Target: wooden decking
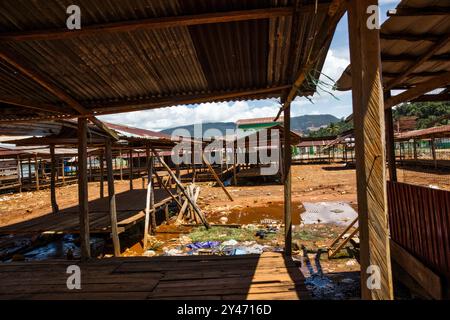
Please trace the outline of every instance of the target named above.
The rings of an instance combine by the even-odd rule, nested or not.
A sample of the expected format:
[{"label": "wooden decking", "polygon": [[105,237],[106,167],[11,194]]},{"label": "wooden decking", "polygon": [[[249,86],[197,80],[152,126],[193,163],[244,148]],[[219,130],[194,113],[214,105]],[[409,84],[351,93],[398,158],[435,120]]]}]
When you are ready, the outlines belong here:
[{"label": "wooden decking", "polygon": [[[77,205],[63,210],[56,214],[51,213],[26,221],[6,226],[0,228],[0,234],[22,234],[45,233],[79,233],[79,209]],[[121,193],[116,195],[117,214],[118,220],[119,232],[122,232],[145,217],[146,195],[146,190],[142,189],[138,189]],[[108,197],[106,197],[89,202],[90,230],[91,233],[111,233]],[[164,189],[155,189],[155,208],[157,209],[171,202],[173,200]],[[174,188],[171,193],[176,194],[176,190]]]},{"label": "wooden decking", "polygon": [[[120,258],[97,260],[85,263],[74,261],[52,261],[0,264],[0,299],[134,299],[255,299],[259,300],[290,299],[308,299],[309,295],[304,285],[304,279],[298,268],[291,259],[285,257],[280,253],[265,253],[261,255],[235,256],[228,257],[210,256],[135,258]],[[81,268],[81,290],[68,290],[66,284],[69,275],[66,271],[68,266],[76,264]]]}]

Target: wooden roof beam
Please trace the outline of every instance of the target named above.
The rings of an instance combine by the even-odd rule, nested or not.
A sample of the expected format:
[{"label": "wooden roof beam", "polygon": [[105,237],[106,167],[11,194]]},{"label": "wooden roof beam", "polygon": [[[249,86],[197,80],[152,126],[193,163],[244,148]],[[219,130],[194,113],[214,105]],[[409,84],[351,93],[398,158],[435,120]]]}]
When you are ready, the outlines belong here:
[{"label": "wooden roof beam", "polygon": [[442,16],[449,15],[450,13],[450,7],[436,6],[431,6],[427,7],[419,7],[421,8],[406,7],[394,9],[388,11],[387,14],[388,17],[405,16],[405,17],[414,16]]},{"label": "wooden roof beam", "polygon": [[[408,75],[407,78],[422,77],[434,77],[439,76],[446,73],[447,71],[443,70],[445,71],[440,70],[442,71],[431,71],[415,72]],[[386,78],[394,78],[393,80],[399,79],[403,74],[404,73],[390,72],[383,72],[383,77]],[[391,90],[397,86],[397,85],[401,85],[403,81],[402,79],[402,82],[396,83],[391,87],[389,89],[389,83],[385,89],[385,91],[387,90]]]},{"label": "wooden roof beam", "polygon": [[439,41],[442,37],[442,35],[428,34],[421,34],[399,33],[380,33],[380,39],[385,40],[391,40],[396,41],[400,40],[414,42],[427,41],[431,42],[435,42]]},{"label": "wooden roof beam", "polygon": [[[381,58],[383,62],[412,62],[416,61],[421,57],[408,54],[392,55],[386,54],[382,54]],[[434,55],[429,58],[428,61],[433,62],[445,62],[450,60],[450,54],[442,54],[438,55]]]},{"label": "wooden roof beam", "polygon": [[195,104],[218,101],[223,101],[235,99],[246,99],[257,98],[261,96],[270,94],[281,95],[281,92],[292,86],[289,85],[285,85],[271,88],[252,89],[241,91],[220,92],[201,94],[187,95],[166,97],[157,99],[141,99],[133,101],[123,101],[108,103],[101,102],[92,106],[89,110],[97,115],[103,115],[115,113],[128,112],[166,107],[171,106],[178,105]]},{"label": "wooden roof beam", "polygon": [[391,89],[405,80],[418,68],[430,58],[437,53],[443,48],[447,46],[450,42],[450,35],[445,35],[442,39],[430,48],[426,53],[421,56],[406,69],[402,73],[402,74],[395,79],[387,83],[384,89],[386,91]]},{"label": "wooden roof beam", "polygon": [[450,84],[450,72],[447,73],[435,78],[431,81],[427,81],[416,86],[410,89],[395,96],[390,97],[389,99],[385,100],[385,108],[391,108],[401,103],[408,102],[436,89],[445,87]]},{"label": "wooden roof beam", "polygon": [[423,95],[413,100],[410,101],[412,102],[445,102],[450,101],[450,94],[444,93],[446,94],[440,93],[442,94],[427,94]]},{"label": "wooden roof beam", "polygon": [[[298,94],[298,91],[302,86],[308,75],[317,63],[323,51],[328,49],[327,43],[333,38],[337,25],[346,11],[347,9],[347,0],[333,0],[329,7],[327,18],[323,24],[327,29],[323,32],[319,33],[315,38],[310,52],[309,51],[308,61],[297,76],[296,80],[292,86],[289,92],[283,100],[282,103],[289,106]],[[274,121],[278,120],[284,110],[284,106],[282,106]]]},{"label": "wooden roof beam", "polygon": [[[277,8],[271,8],[225,12],[220,12],[192,15],[165,17],[131,21],[125,21],[112,23],[84,26],[79,30],[70,30],[63,28],[44,30],[28,31],[9,33],[0,33],[0,41],[24,41],[47,40],[64,39],[87,35],[122,32],[129,32],[143,29],[150,30],[198,25],[243,21],[263,19],[267,19],[292,15],[293,11],[293,7],[281,7]],[[315,10],[315,5],[312,4],[305,7],[305,12]],[[317,8],[322,10],[325,5],[321,5]]]},{"label": "wooden roof beam", "polygon": [[54,95],[64,102],[76,111],[81,115],[86,115],[92,123],[115,139],[119,139],[117,135],[114,131],[110,129],[94,116],[88,114],[91,112],[83,106],[69,95],[58,87],[50,82],[33,70],[25,65],[26,64],[20,62],[10,54],[5,51],[0,51],[0,58],[12,66],[20,72],[38,84],[46,90]]},{"label": "wooden roof beam", "polygon": [[3,103],[35,110],[42,111],[54,114],[65,115],[69,115],[74,114],[72,110],[62,106],[56,106],[51,104],[43,103],[38,103],[30,101],[26,99],[20,98],[0,97],[0,103]]}]

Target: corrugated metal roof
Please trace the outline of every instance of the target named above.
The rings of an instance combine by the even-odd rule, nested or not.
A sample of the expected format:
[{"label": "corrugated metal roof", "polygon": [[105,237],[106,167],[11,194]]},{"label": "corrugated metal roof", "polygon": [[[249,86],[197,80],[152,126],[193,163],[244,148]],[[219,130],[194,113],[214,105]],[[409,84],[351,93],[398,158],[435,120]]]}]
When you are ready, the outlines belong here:
[{"label": "corrugated metal roof", "polygon": [[[264,118],[259,118],[245,119],[241,119],[237,121],[236,122],[237,125],[241,125],[258,124],[267,124],[274,123],[274,117],[268,117]],[[281,116],[276,123],[282,123],[284,120],[283,116],[282,118]]]},{"label": "corrugated metal roof", "polygon": [[[400,75],[412,65],[415,61],[428,52],[440,41],[444,41],[450,34],[450,16],[444,13],[439,15],[392,16],[383,23],[380,30],[381,38],[381,52],[383,75],[383,84],[385,85]],[[448,42],[427,61],[423,63],[409,76],[403,81],[392,89],[406,89],[430,80],[434,77],[446,72],[450,72],[450,42]],[[407,8],[441,7],[450,8],[450,1],[446,0],[402,0],[396,9]],[[351,90],[351,70],[350,65],[338,81],[336,86],[341,90]]]},{"label": "corrugated metal roof", "polygon": [[171,135],[166,134],[161,132],[152,131],[150,130],[132,127],[123,125],[104,122],[107,127],[116,131],[121,135],[125,136],[141,138],[153,138],[157,139],[160,138],[171,139]]},{"label": "corrugated metal roof", "polygon": [[415,138],[419,138],[444,137],[450,137],[450,125],[444,125],[442,126],[434,127],[430,128],[405,132],[395,134],[395,139],[398,140],[407,140]]},{"label": "corrugated metal roof", "polygon": [[[305,63],[312,46],[312,39],[329,27],[323,23],[327,16],[330,0],[322,0],[325,10],[301,10],[294,15],[300,21],[296,39],[291,39],[292,16],[285,16],[244,21],[175,27],[153,30],[142,29],[125,32],[86,35],[64,39],[21,41],[8,40],[2,43],[2,51],[7,52],[43,76],[89,109],[108,112],[108,106],[134,104],[146,101],[141,108],[149,107],[154,102],[160,107],[182,104],[185,97],[208,96],[233,92],[249,92],[274,88],[273,92],[255,93],[252,98],[280,97],[286,86],[291,85]],[[120,0],[101,1],[79,0],[75,3],[82,9],[82,26],[146,19],[243,10],[293,7],[294,0]],[[3,0],[0,15],[0,35],[10,32],[64,28],[66,24],[66,8],[74,2],[67,0],[31,1],[25,0]],[[9,84],[0,90],[0,101],[3,96],[35,102],[63,105],[57,98],[47,93],[38,85],[20,75],[12,66],[0,64],[0,80]],[[237,95],[224,98],[210,98],[210,101],[225,101],[248,98]],[[319,60],[315,69],[321,69],[326,56],[326,52]],[[14,119],[13,112],[8,117],[0,116],[0,120]],[[315,4],[314,0],[299,0],[304,4]],[[32,116],[44,116],[45,112],[38,112],[34,110]],[[18,108],[8,106],[12,111]]]}]

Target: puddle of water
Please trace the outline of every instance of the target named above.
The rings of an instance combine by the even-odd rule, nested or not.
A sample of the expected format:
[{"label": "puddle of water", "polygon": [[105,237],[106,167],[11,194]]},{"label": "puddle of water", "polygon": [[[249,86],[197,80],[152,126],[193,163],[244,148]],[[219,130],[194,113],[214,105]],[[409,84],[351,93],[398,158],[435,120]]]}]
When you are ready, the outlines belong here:
[{"label": "puddle of water", "polygon": [[[280,201],[281,202],[271,202],[266,205],[250,206],[239,206],[233,207],[229,210],[225,210],[222,212],[214,212],[207,216],[209,222],[214,223],[220,223],[220,218],[225,217],[228,219],[227,224],[239,224],[243,225],[248,224],[259,224],[263,220],[274,220],[275,223],[282,223],[284,220],[284,203]],[[301,202],[297,201],[292,204],[292,223],[296,225],[300,224]]]},{"label": "puddle of water", "polygon": [[[78,242],[78,237],[73,235],[65,235],[49,243],[31,250],[23,254],[26,261],[37,261],[51,259],[67,259],[68,252],[72,252],[74,259],[78,259],[81,255],[80,248]],[[90,242],[93,255],[102,250],[105,242],[102,238],[91,237]]]},{"label": "puddle of water", "polygon": [[333,224],[341,226],[347,226],[351,222],[357,217],[357,213],[348,203],[342,202],[326,202],[312,203],[306,202],[302,204],[304,205],[305,211],[301,216],[302,220],[304,224],[316,224],[318,223]]}]

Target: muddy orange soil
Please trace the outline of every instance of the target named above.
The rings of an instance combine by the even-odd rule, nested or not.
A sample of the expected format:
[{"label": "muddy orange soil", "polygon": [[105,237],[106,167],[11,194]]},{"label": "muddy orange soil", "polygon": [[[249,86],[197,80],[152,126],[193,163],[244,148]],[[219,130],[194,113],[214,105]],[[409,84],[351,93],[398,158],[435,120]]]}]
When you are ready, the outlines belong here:
[{"label": "muddy orange soil", "polygon": [[[208,183],[202,183],[199,202],[203,210],[214,220],[219,219],[223,211],[229,212],[231,221],[240,218],[239,223],[250,223],[248,216],[242,215],[242,211],[250,214],[263,208],[268,218],[281,220],[283,213],[283,185],[244,186],[226,187],[235,200],[231,203],[220,188],[212,186]],[[310,202],[345,201],[356,207],[356,174],[354,169],[346,169],[340,164],[332,165],[308,165],[292,167],[292,187],[293,213],[297,212],[301,213],[301,202]],[[0,226],[8,225],[40,216],[51,212],[50,195],[50,190],[42,190],[33,192],[25,192],[21,194],[5,195],[0,195]],[[436,175],[414,171],[399,170],[399,178],[406,177],[408,181],[428,185],[433,184],[450,190],[450,176]],[[56,193],[58,205],[61,209],[77,205],[78,199],[78,189],[77,184],[63,187],[57,188]],[[89,200],[99,199],[99,183],[89,183]],[[127,191],[129,187],[129,181],[115,181],[116,193]],[[140,179],[135,179],[134,188],[141,188],[142,184]],[[107,192],[107,187],[105,182],[105,195]]]}]

